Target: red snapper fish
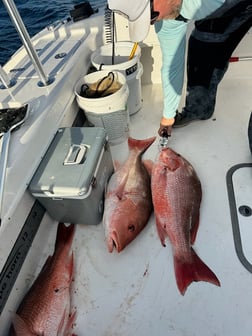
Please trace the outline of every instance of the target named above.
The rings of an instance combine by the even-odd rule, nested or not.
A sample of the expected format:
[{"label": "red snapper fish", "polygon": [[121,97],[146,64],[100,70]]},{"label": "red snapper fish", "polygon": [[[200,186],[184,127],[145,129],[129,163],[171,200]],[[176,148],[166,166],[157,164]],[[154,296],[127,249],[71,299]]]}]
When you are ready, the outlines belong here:
[{"label": "red snapper fish", "polygon": [[107,242],[108,251],[112,253],[114,246],[118,252],[123,250],[140,232],[146,225],[153,209],[151,194],[150,173],[152,162],[150,161],[143,163],[142,158],[143,154],[156,139],[156,137],[143,140],[137,140],[130,137],[128,140],[129,152],[127,160],[119,167],[115,171],[109,180],[106,192],[104,209],[103,222],[105,229],[105,234]]},{"label": "red snapper fish", "polygon": [[76,312],[70,313],[70,287],[72,282],[74,262],[73,257],[73,252],[71,252],[71,245],[73,240],[75,228],[73,224],[66,226],[61,222],[58,226],[54,254],[47,259],[39,275],[26,295],[18,309],[13,321],[13,326],[12,335],[19,336],[74,336],[71,331],[76,316]]},{"label": "red snapper fish", "polygon": [[158,235],[163,246],[165,246],[165,240],[167,235],[171,243],[173,252],[175,273],[178,288],[183,296],[188,286],[194,281],[205,281],[220,286],[220,283],[216,276],[208,267],[197,255],[191,246],[195,241],[199,223],[200,206],[202,195],[201,183],[194,169],[190,163],[180,155],[171,149],[167,148],[161,151],[156,162],[155,162],[152,170],[151,185],[154,210]]}]

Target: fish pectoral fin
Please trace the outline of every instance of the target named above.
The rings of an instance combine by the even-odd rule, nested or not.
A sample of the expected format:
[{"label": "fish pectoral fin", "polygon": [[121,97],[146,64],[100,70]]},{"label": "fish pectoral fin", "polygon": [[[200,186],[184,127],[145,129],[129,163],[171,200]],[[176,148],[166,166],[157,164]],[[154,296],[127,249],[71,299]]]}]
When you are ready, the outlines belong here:
[{"label": "fish pectoral fin", "polygon": [[75,335],[71,333],[71,331],[73,327],[73,325],[76,319],[76,310],[69,314],[67,310],[65,308],[64,314],[59,327],[58,334],[56,335],[63,335],[61,336],[70,335]]},{"label": "fish pectoral fin", "polygon": [[197,232],[199,227],[199,212],[193,216],[192,217],[191,222],[192,220],[192,223],[190,231],[190,239],[191,245],[193,245],[196,239]]},{"label": "fish pectoral fin", "polygon": [[166,232],[158,218],[156,216],[156,224],[158,235],[160,239],[161,243],[165,248],[166,246],[165,242]]},{"label": "fish pectoral fin", "polygon": [[119,183],[116,193],[117,198],[120,200],[122,200],[124,196],[125,192],[125,186],[127,182],[128,176],[128,174],[125,174]]},{"label": "fish pectoral fin", "polygon": [[57,335],[63,335],[61,336],[65,335],[65,331],[67,330],[66,328],[68,321],[69,317],[69,313],[67,309],[65,308],[64,312],[61,319],[60,323],[58,327]]}]

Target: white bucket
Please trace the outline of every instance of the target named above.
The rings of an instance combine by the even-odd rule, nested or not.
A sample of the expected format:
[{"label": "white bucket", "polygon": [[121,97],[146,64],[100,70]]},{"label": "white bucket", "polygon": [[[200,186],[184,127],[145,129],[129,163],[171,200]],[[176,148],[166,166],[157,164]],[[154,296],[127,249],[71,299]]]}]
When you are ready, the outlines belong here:
[{"label": "white bucket", "polygon": [[91,58],[92,65],[98,70],[107,70],[111,71],[115,70],[119,71],[125,75],[126,79],[129,89],[129,93],[128,104],[129,114],[131,115],[139,111],[142,105],[141,82],[141,78],[143,71],[142,65],[139,60],[141,55],[141,49],[138,45],[134,56],[130,61],[129,59],[134,43],[124,41],[126,42],[115,42],[115,51],[114,64],[112,64],[112,44],[107,44],[102,46],[92,53]]},{"label": "white bucket", "polygon": [[95,83],[101,79],[108,75],[109,71],[96,71],[83,77],[76,83],[75,92],[77,102],[80,108],[83,109],[88,121],[96,127],[102,127],[106,130],[109,142],[111,145],[120,143],[127,139],[129,135],[129,112],[127,106],[127,102],[129,94],[129,91],[125,76],[121,73],[117,71],[113,71],[117,79],[122,85],[120,89],[114,93],[108,96],[99,98],[87,98],[80,95],[82,85]]}]

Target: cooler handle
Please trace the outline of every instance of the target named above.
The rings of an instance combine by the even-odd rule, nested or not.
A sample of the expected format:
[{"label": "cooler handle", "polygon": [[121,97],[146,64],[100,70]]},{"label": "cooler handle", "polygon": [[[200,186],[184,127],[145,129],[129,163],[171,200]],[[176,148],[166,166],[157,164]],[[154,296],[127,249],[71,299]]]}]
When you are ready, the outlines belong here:
[{"label": "cooler handle", "polygon": [[81,144],[75,145],[77,144],[72,144],[74,145],[71,145],[63,163],[63,165],[77,165],[82,163],[85,157],[87,150],[88,149],[86,145]]}]

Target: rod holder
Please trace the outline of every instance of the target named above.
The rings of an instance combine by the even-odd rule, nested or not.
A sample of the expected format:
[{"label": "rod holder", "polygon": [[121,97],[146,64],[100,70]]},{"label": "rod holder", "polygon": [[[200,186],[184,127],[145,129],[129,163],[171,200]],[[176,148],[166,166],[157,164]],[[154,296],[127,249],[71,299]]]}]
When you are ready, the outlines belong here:
[{"label": "rod holder", "polygon": [[2,85],[0,85],[0,89],[7,89],[11,87],[15,84],[15,80],[9,78],[8,74],[5,72],[1,65],[0,66],[0,78]]}]

